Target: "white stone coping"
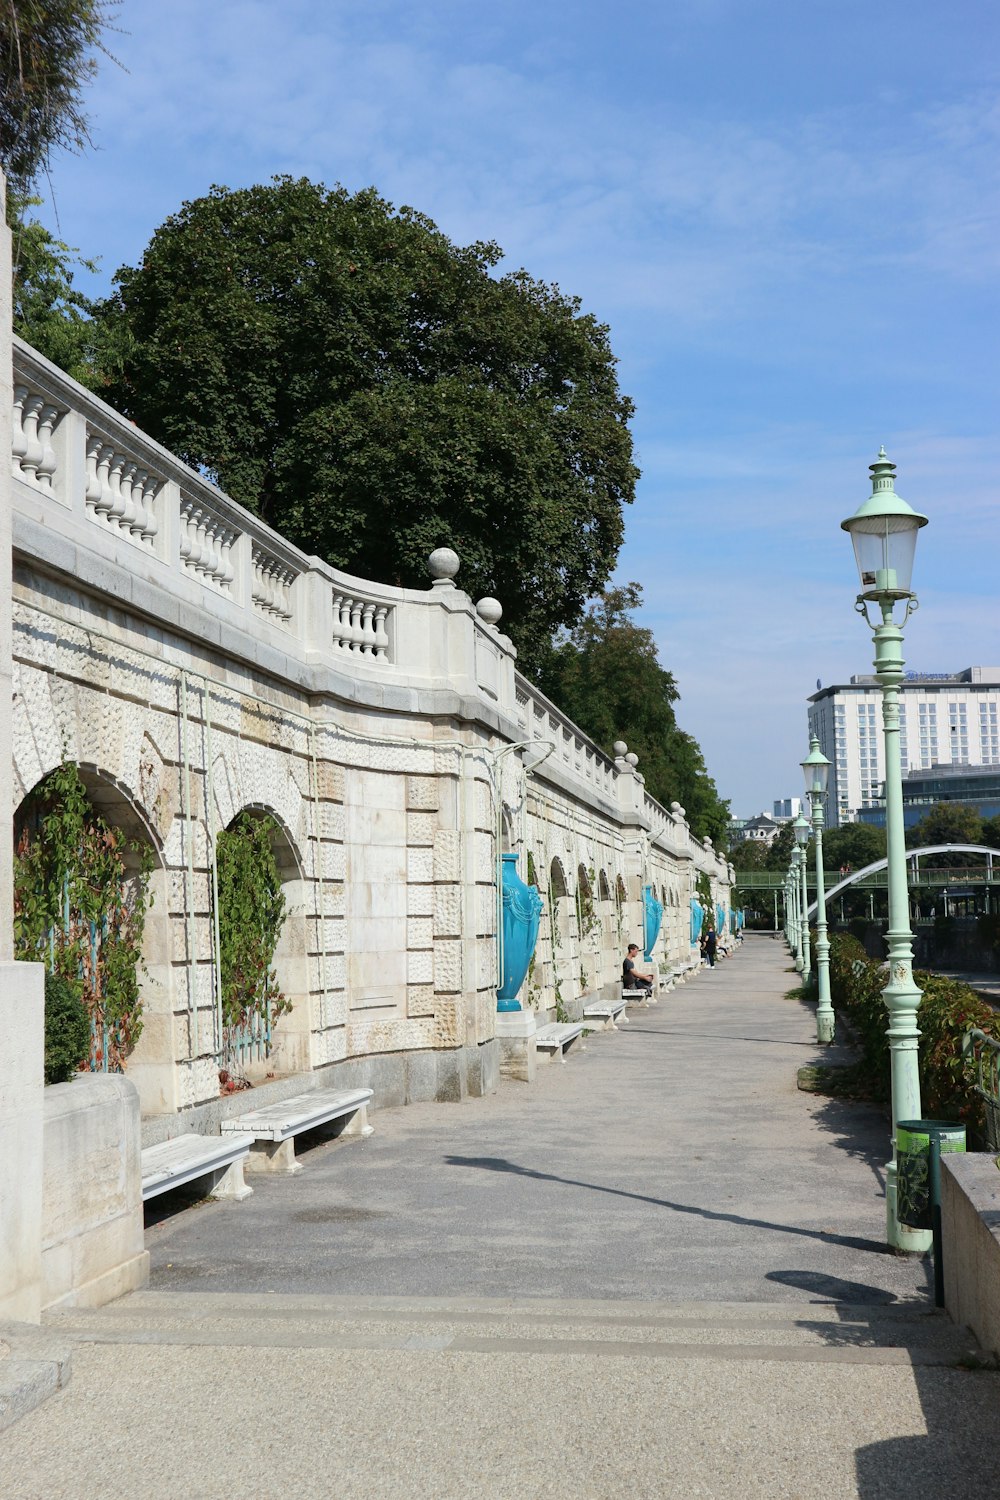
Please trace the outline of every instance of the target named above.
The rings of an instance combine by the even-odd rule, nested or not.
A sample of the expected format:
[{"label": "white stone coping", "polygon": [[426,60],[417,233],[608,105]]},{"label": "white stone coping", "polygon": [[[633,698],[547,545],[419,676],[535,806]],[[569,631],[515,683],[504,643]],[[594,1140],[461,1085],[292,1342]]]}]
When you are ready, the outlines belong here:
[{"label": "white stone coping", "polygon": [[224,1121],[220,1124],[223,1135],[229,1138],[240,1132],[255,1140],[282,1142],[297,1134],[344,1116],[351,1115],[368,1105],[375,1095],[371,1087],[347,1091],[315,1090]]},{"label": "white stone coping", "polygon": [[248,1156],[255,1137],[246,1133],[221,1136],[182,1135],[143,1150],[141,1154],[142,1170],[142,1197],[144,1201],[215,1171],[227,1168],[237,1161]]}]

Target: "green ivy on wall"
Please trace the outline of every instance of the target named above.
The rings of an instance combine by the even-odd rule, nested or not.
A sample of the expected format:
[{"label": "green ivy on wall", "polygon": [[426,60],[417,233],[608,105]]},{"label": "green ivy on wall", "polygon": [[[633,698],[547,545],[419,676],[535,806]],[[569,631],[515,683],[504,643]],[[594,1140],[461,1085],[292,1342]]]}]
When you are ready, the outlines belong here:
[{"label": "green ivy on wall", "polygon": [[141,947],[147,910],[152,901],[147,891],[154,862],[152,850],[143,842],[129,839],[94,810],[74,762],[64,762],[47,776],[30,796],[14,854],[14,945],[18,959],[44,962],[49,972],[68,980],[80,993],[91,1022],[90,1068],[120,1072],[142,1033],[142,1003],[138,977],[142,969]]},{"label": "green ivy on wall", "polygon": [[264,1022],[268,1031],[278,1017],[292,1008],[279,988],[273,962],[287,907],[271,842],[279,827],[270,815],[256,816],[241,812],[230,829],[219,834],[216,841],[223,1028],[227,1054],[239,1030]]}]

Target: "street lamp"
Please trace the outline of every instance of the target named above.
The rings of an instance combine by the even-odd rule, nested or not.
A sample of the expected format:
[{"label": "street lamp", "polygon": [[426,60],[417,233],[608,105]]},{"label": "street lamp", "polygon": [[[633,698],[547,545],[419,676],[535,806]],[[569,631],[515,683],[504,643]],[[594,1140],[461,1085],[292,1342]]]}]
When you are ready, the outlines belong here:
[{"label": "street lamp", "polygon": [[798,956],[798,923],[797,908],[798,882],[796,872],[796,851],[793,847],[785,883],[786,909],[786,936],[789,947],[793,956]]},{"label": "street lamp", "polygon": [[816,958],[818,999],[817,1018],[817,1042],[832,1043],[835,1033],[835,1017],[832,1005],[829,977],[829,945],[827,930],[823,860],[823,827],[824,821],[823,802],[826,792],[830,763],[821,751],[818,737],[812,736],[810,746],[810,752],[801,764],[804,775],[806,795],[811,809],[815,846],[816,890],[817,916]]},{"label": "street lamp", "polygon": [[[903,677],[902,630],[918,603],[910,588],[917,533],[928,521],[894,492],[894,467],[882,448],[871,468],[873,492],[841,527],[851,535],[861,582],[856,608],[874,633],[876,679],[881,684],[885,754],[885,789],[889,924],[887,936],[889,980],[882,993],[889,1017],[888,1034],[891,1064],[893,1158],[886,1169],[887,1235],[890,1246],[915,1252],[929,1250],[932,1232],[902,1226],[897,1217],[896,1127],[900,1120],[921,1118],[917,1015],[921,994],[912,976],[913,938],[910,926],[899,741],[899,687]],[[902,623],[896,624],[892,613],[897,602],[905,603]],[[869,614],[869,604],[877,606],[879,617],[874,622]]]},{"label": "street lamp", "polygon": [[801,885],[800,916],[801,939],[800,950],[802,961],[801,971],[804,983],[808,983],[810,975],[810,943],[809,936],[806,846],[811,834],[810,822],[800,813],[793,823],[793,829],[799,855],[799,870]]}]

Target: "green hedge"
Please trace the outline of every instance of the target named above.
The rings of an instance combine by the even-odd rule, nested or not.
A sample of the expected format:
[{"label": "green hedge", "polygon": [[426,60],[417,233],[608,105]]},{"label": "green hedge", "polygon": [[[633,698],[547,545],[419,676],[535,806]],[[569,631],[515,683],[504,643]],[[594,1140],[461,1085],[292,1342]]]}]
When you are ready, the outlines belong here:
[{"label": "green hedge", "polygon": [[89,1014],[81,996],[80,987],[61,975],[45,972],[45,1012],[44,1072],[46,1085],[65,1082],[73,1078],[81,1065],[89,1056],[91,1045],[91,1028]]},{"label": "green hedge", "polygon": [[[985,1126],[982,1100],[974,1093],[975,1065],[962,1056],[962,1037],[974,1027],[1000,1040],[1000,1017],[963,982],[915,970],[914,980],[923,992],[916,1022],[920,1030],[919,1059],[922,1109],[925,1117],[960,1120],[968,1126],[970,1147],[982,1145]],[[861,1048],[860,1070],[866,1087],[876,1099],[890,1100],[890,1057],[887,1035],[888,1016],[881,995],[888,978],[884,966],[870,959],[857,939],[847,934],[834,934],[830,948],[830,986],[834,1009],[846,1016]]]}]

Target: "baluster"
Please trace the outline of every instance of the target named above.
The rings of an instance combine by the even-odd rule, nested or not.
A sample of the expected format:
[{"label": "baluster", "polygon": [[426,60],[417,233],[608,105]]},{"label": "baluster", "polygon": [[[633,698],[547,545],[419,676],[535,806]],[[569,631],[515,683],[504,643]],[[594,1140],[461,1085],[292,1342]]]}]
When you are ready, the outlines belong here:
[{"label": "baluster", "polygon": [[23,414],[22,419],[25,444],[25,451],[21,461],[21,467],[27,478],[34,483],[37,469],[43,455],[42,446],[38,436],[38,421],[40,412],[44,403],[42,396],[32,395],[26,391],[22,408]]},{"label": "baluster", "polygon": [[12,446],[13,471],[19,478],[23,469],[23,461],[27,452],[27,440],[23,425],[24,411],[24,403],[29,394],[28,388],[20,383],[14,386],[13,421]]},{"label": "baluster", "polygon": [[58,408],[46,403],[42,408],[39,423],[39,437],[42,453],[36,476],[39,487],[52,494],[52,477],[55,472],[57,464],[56,456],[52,441],[53,430],[59,415]]},{"label": "baluster", "polygon": [[355,653],[360,653],[363,636],[360,623],[362,608],[362,600],[353,599],[350,606],[350,650]]},{"label": "baluster", "polygon": [[113,448],[101,440],[97,452],[97,481],[100,491],[100,495],[94,506],[95,514],[105,517],[109,514],[113,501],[112,489],[109,479],[109,469],[113,453]]},{"label": "baluster", "polygon": [[376,611],[375,620],[375,640],[374,655],[376,659],[386,659],[389,642],[386,626],[387,607],[379,606]]},{"label": "baluster", "polygon": [[220,579],[220,586],[228,591],[235,577],[235,571],[231,558],[231,549],[235,540],[236,532],[231,528],[226,528],[221,538],[220,561],[221,572]]},{"label": "baluster", "polygon": [[108,515],[108,520],[120,522],[126,507],[126,499],[121,487],[121,477],[126,458],[124,454],[112,451],[108,479],[112,500]]},{"label": "baluster", "polygon": [[87,481],[85,493],[86,505],[93,511],[101,497],[102,490],[97,466],[102,443],[101,438],[95,433],[88,431],[86,445],[86,459]]},{"label": "baluster", "polygon": [[129,524],[130,534],[134,537],[138,537],[141,541],[146,523],[146,508],[145,493],[149,477],[147,471],[135,465],[131,477],[131,492],[130,497],[132,509],[132,515]]},{"label": "baluster", "polygon": [[282,618],[287,624],[292,618],[293,613],[292,600],[292,590],[297,574],[287,566],[283,571],[281,600],[282,606]]},{"label": "baluster", "polygon": [[197,569],[204,574],[208,571],[211,558],[211,548],[208,530],[210,518],[204,508],[198,507],[195,512],[196,530],[196,555],[194,559],[194,563]]},{"label": "baluster", "polygon": [[368,657],[372,654],[375,638],[373,619],[375,608],[374,604],[364,603],[362,612],[361,625],[361,654]]},{"label": "baluster", "polygon": [[133,494],[133,483],[137,470],[137,464],[132,461],[126,461],[123,465],[121,476],[119,481],[123,505],[122,513],[118,518],[119,524],[122,529],[131,532],[136,518],[136,506]]},{"label": "baluster", "polygon": [[190,532],[191,514],[191,502],[182,498],[180,510],[181,523],[180,527],[179,552],[182,563],[186,566],[191,566],[192,549]]},{"label": "baluster", "polygon": [[151,547],[159,531],[159,523],[157,515],[157,508],[160,486],[156,478],[152,476],[147,476],[144,485],[144,519],[141,535],[142,540]]},{"label": "baluster", "polygon": [[342,617],[343,596],[335,591],[333,598],[333,626],[332,631],[334,644],[338,649],[343,649]]}]

